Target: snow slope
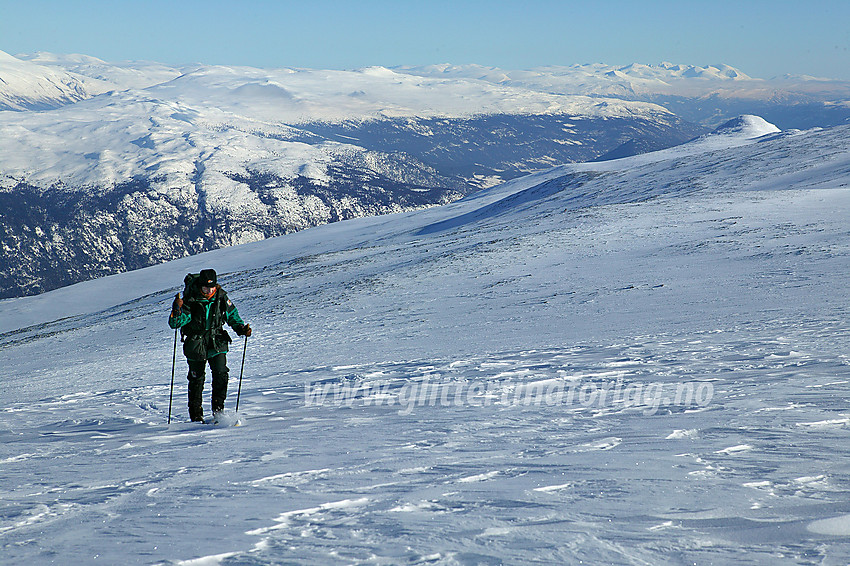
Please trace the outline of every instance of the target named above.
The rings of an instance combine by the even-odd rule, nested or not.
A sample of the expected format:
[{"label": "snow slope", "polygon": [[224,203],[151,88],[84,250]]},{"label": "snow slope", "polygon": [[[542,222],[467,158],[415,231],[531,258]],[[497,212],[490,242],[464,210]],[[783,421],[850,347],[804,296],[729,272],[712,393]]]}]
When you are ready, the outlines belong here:
[{"label": "snow slope", "polygon": [[46,52],[13,55],[0,51],[0,110],[26,111],[51,109],[81,101],[110,91],[139,90],[169,81],[199,66],[176,67],[156,62],[134,61],[111,63],[84,54],[57,54]]},{"label": "snow slope", "polygon": [[[38,296],[0,301],[0,358],[6,371],[0,386],[0,561],[5,563],[240,564],[477,564],[522,563],[571,564],[843,564],[850,560],[847,453],[848,320],[846,274],[850,257],[850,127],[779,134],[752,117],[725,131],[665,152],[602,163],[565,166],[500,185],[444,207],[338,223],[80,284]],[[166,425],[173,336],[164,321],[185,272],[214,266],[255,335],[249,340],[240,408],[245,427],[219,428],[186,423],[184,369],[179,359],[173,425]],[[232,412],[242,343],[236,341],[230,356]]]},{"label": "snow slope", "polygon": [[0,110],[29,110],[53,108],[88,98],[106,90],[105,85],[102,81],[74,74],[60,69],[56,70],[33,62],[26,62],[0,51]]}]

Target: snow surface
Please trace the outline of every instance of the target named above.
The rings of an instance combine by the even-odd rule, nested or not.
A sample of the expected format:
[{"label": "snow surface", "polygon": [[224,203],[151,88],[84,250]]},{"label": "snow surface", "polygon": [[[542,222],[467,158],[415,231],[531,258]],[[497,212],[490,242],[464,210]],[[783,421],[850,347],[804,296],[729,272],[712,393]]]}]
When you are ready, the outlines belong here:
[{"label": "snow surface", "polygon": [[[492,188],[442,208],[343,222],[76,285],[39,296],[0,301],[0,356],[5,372],[0,388],[0,561],[9,564],[520,564],[846,564],[850,558],[848,347],[847,276],[850,253],[850,127],[761,135],[757,120],[745,119],[753,128],[732,128],[674,150],[605,163],[564,166]],[[242,344],[248,347],[239,411],[245,426],[225,428],[186,423],[184,363],[179,358],[173,424],[166,426],[173,339],[165,318],[185,272],[214,266],[255,336],[232,346],[229,409],[233,411]]]}]

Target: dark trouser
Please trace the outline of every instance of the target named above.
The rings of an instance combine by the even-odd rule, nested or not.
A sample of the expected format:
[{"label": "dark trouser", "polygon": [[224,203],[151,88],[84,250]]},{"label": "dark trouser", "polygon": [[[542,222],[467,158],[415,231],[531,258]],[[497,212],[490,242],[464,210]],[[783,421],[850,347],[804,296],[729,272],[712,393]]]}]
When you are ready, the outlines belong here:
[{"label": "dark trouser", "polygon": [[226,364],[226,355],[222,353],[215,356],[206,361],[188,361],[189,368],[188,379],[188,405],[191,420],[203,420],[202,404],[206,365],[209,363],[212,375],[212,389],[211,408],[214,413],[222,411],[226,397],[229,374],[229,370]]}]

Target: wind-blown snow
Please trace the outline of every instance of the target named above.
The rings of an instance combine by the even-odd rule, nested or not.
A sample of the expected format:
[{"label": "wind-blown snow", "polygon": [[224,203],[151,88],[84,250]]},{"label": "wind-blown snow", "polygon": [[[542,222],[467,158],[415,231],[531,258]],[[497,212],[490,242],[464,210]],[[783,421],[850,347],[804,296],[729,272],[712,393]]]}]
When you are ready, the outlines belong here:
[{"label": "wind-blown snow", "polygon": [[[850,127],[764,135],[766,126],[746,117],[742,124],[667,152],[602,163],[565,166],[500,185],[449,205],[417,212],[347,221],[81,284],[38,296],[0,302],[0,354],[5,373],[0,385],[0,547],[8,563],[235,564],[418,564],[545,563],[550,564],[845,563],[850,555],[847,524],[848,345],[847,272],[850,255]],[[249,341],[240,409],[244,427],[220,428],[185,423],[185,370],[179,355],[174,411],[177,422],[166,426],[173,336],[164,321],[185,272],[213,266],[255,334]],[[230,355],[232,412],[243,342],[235,341]]]}]

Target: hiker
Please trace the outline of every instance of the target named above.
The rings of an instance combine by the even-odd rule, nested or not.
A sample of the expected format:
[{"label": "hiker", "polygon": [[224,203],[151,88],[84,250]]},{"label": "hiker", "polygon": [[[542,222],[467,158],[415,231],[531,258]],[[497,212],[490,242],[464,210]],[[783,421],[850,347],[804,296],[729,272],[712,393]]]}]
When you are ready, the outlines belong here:
[{"label": "hiker", "polygon": [[227,390],[229,370],[226,364],[226,354],[231,337],[223,327],[225,322],[240,336],[251,336],[253,329],[240,318],[237,310],[217,281],[216,272],[212,269],[204,269],[198,274],[188,274],[184,280],[185,285],[183,299],[177,293],[168,322],[172,329],[180,328],[184,354],[188,362],[188,406],[191,421],[204,421],[204,414],[202,404],[206,364],[210,365],[212,376],[212,388],[211,407],[214,415],[223,411]]}]

